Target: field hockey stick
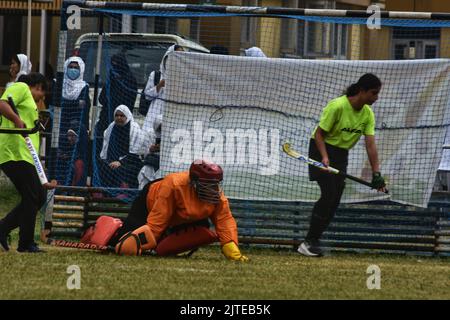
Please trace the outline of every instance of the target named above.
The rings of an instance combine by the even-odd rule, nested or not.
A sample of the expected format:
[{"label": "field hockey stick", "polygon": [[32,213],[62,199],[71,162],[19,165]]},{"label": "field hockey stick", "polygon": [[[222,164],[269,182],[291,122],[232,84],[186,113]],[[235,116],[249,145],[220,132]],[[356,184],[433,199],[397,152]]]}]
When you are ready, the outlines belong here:
[{"label": "field hockey stick", "polygon": [[60,240],[49,238],[46,240],[46,244],[53,246],[60,247],[88,250],[107,252],[115,252],[115,248],[111,246],[100,246],[93,244],[87,244],[79,242],[74,241]]},{"label": "field hockey stick", "polygon": [[32,129],[24,128],[1,128],[0,126],[0,133],[13,134],[33,134],[39,131],[42,127],[41,123],[37,120],[35,123],[35,125]]},{"label": "field hockey stick", "polygon": [[[44,242],[48,245],[58,247],[70,248],[95,251],[111,253],[115,253],[115,247],[113,246],[101,246],[93,244],[87,244],[79,242],[73,241],[53,239],[51,238],[46,238],[48,239]],[[146,251],[141,254],[141,256],[154,256],[155,254],[151,251]]]},{"label": "field hockey stick", "polygon": [[[288,155],[310,165],[318,168],[333,174],[344,176],[344,177],[354,181],[372,188],[372,189],[376,189],[372,184],[364,180],[354,176],[348,174],[343,172],[330,166],[326,166],[322,163],[318,161],[312,159],[303,155],[291,148],[291,144],[286,142],[282,146],[284,152]],[[388,189],[383,192],[388,193]]]},{"label": "field hockey stick", "polygon": [[[54,188],[55,182],[49,183],[42,165],[37,152],[33,145],[30,137],[26,133],[21,135],[25,138],[25,141],[26,145],[30,153],[38,175],[40,181],[42,185],[44,185],[48,188]],[[17,109],[11,96],[8,96],[8,102],[10,106],[16,115],[20,118],[20,116]]]}]

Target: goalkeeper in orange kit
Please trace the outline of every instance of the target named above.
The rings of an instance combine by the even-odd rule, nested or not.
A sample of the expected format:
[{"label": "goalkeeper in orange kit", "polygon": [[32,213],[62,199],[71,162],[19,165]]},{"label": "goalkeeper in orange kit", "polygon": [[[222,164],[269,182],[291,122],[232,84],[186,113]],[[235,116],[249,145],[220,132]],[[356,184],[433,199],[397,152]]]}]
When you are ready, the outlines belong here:
[{"label": "goalkeeper in orange kit", "polygon": [[[191,165],[189,171],[169,174],[164,178],[149,184],[142,194],[141,201],[137,198],[133,204],[129,215],[122,228],[119,232],[120,238],[117,243],[112,243],[116,249],[116,253],[123,255],[139,255],[146,251],[154,249],[160,255],[179,253],[219,240],[222,248],[222,252],[228,260],[245,261],[249,259],[242,255],[238,247],[238,241],[237,224],[231,213],[228,201],[222,190],[223,170],[218,165],[201,160],[196,160]],[[203,225],[209,218],[215,227],[215,234]],[[136,223],[141,216],[146,216],[146,223],[135,229]],[[179,230],[166,236],[167,231],[173,229]]]}]

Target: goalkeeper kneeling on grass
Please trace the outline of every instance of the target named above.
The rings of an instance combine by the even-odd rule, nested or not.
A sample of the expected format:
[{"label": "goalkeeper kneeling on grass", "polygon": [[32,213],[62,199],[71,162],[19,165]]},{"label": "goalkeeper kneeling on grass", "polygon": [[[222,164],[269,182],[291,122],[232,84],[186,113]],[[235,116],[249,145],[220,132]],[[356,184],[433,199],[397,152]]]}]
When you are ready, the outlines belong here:
[{"label": "goalkeeper kneeling on grass", "polygon": [[[191,165],[189,171],[169,174],[165,178],[149,183],[133,204],[129,215],[118,235],[127,229],[132,230],[121,236],[116,245],[113,238],[109,244],[115,245],[116,253],[123,255],[139,255],[143,252],[154,249],[158,255],[174,254],[188,251],[219,240],[222,247],[222,252],[228,260],[245,261],[249,259],[242,255],[238,247],[237,225],[230,210],[228,201],[221,188],[221,183],[223,179],[223,169],[218,165],[201,160],[196,160]],[[139,221],[146,216],[146,223],[135,229],[131,227]],[[214,225],[216,233],[208,229],[208,217]]]}]

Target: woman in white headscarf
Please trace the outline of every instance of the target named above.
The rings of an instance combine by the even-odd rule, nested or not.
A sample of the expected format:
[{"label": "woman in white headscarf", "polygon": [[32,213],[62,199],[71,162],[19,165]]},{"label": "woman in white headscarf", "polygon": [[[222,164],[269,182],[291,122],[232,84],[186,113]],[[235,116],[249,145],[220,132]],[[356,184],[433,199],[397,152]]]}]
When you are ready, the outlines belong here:
[{"label": "woman in white headscarf", "polygon": [[[85,68],[85,63],[80,57],[74,56],[66,60],[64,66],[64,75],[62,87],[62,95],[60,107],[59,138],[59,142],[58,149],[62,155],[72,153],[74,146],[67,141],[66,137],[67,131],[71,129],[77,132],[82,128],[89,128],[89,115],[90,109],[89,86],[83,79]],[[67,169],[71,167],[69,163],[61,158],[56,165],[56,178],[61,185],[66,180]],[[83,134],[83,138],[76,142],[85,146],[88,143],[87,136]]]},{"label": "woman in white headscarf", "polygon": [[128,107],[124,105],[119,105],[114,112],[114,121],[107,128],[104,133],[102,150],[100,156],[104,164],[100,166],[102,181],[101,185],[109,187],[132,188],[138,188],[137,176],[142,166],[142,162],[140,157],[148,153],[150,142],[150,138],[148,133],[144,132],[134,120],[133,116]]},{"label": "woman in white headscarf", "polygon": [[[61,122],[71,121],[75,120],[80,121],[86,127],[88,127],[90,103],[89,92],[89,86],[87,82],[83,80],[85,68],[85,63],[80,57],[74,56],[66,60],[64,66],[64,76],[62,88],[62,95],[61,108],[62,106]],[[68,130],[64,130],[65,133]]]},{"label": "woman in white headscarf", "polygon": [[265,58],[267,57],[262,50],[258,47],[252,47],[250,48],[245,50],[245,56],[252,57],[261,57]]},{"label": "woman in white headscarf", "polygon": [[[146,86],[144,92],[146,99],[151,101],[146,117],[144,121],[143,128],[146,132],[150,132],[154,125],[155,120],[158,116],[163,114],[164,108],[164,101],[165,97],[164,90],[166,74],[166,65],[168,57],[171,52],[178,51],[184,51],[183,47],[176,45],[172,45],[166,52],[163,57],[160,65],[160,69],[159,73],[153,71],[150,75]],[[159,81],[155,81],[156,78]]]},{"label": "woman in white headscarf", "polygon": [[10,66],[9,70],[10,80],[6,85],[6,89],[7,88],[18,80],[21,75],[25,75],[30,73],[32,69],[32,65],[31,62],[26,55],[22,54],[17,54],[12,57]]}]

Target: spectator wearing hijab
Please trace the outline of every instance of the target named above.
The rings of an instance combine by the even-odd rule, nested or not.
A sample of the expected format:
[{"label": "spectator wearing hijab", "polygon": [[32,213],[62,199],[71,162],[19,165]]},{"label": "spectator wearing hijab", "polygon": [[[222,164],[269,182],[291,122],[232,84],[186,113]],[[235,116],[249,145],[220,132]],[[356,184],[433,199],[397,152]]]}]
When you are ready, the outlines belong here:
[{"label": "spectator wearing hijab", "polygon": [[267,57],[262,50],[258,47],[252,47],[250,48],[245,50],[245,56],[252,57],[261,57],[265,58]]},{"label": "spectator wearing hijab", "polygon": [[149,134],[143,131],[135,121],[128,107],[124,105],[120,105],[115,109],[114,114],[115,119],[104,132],[103,146],[100,155],[102,162],[100,166],[100,176],[102,180],[102,185],[107,187],[136,188],[138,187],[137,177],[142,165],[140,157],[147,153],[150,145],[150,138]]},{"label": "spectator wearing hijab", "polygon": [[81,142],[83,141],[87,141],[87,131],[84,126],[80,126],[78,133],[71,129],[68,130],[67,137],[70,143],[74,146],[74,150],[72,154],[71,165],[72,163],[71,170],[69,174],[69,178],[72,186],[86,186],[87,173],[86,169],[87,159],[87,145]]},{"label": "spectator wearing hijab", "polygon": [[66,134],[70,126],[75,126],[75,130],[82,124],[86,129],[89,125],[89,113],[90,109],[89,86],[87,82],[83,80],[85,68],[85,62],[79,57],[74,56],[66,60],[64,67],[64,75],[62,93],[61,109],[60,130],[61,134]]},{"label": "spectator wearing hijab", "polygon": [[22,54],[17,54],[12,57],[10,66],[9,70],[10,80],[6,85],[6,89],[7,88],[17,81],[21,75],[26,75],[30,73],[32,69],[32,65],[31,62],[26,55]]},{"label": "spectator wearing hijab", "polygon": [[[164,92],[166,72],[166,65],[168,57],[171,52],[178,51],[184,51],[183,47],[176,45],[171,45],[168,49],[164,55],[162,61],[160,65],[160,70],[159,75],[154,70],[150,75],[147,84],[144,90],[145,95],[147,100],[151,101],[143,126],[143,130],[148,132],[153,130],[155,120],[158,116],[163,114],[165,101],[164,103],[165,96]],[[160,79],[157,84],[155,79],[158,75]]]},{"label": "spectator wearing hijab", "polygon": [[132,114],[137,95],[137,83],[124,54],[120,53],[112,56],[108,78],[99,97],[99,101],[102,106],[97,127],[97,136],[102,136],[104,131],[114,119],[113,111],[120,105],[126,105]]},{"label": "spectator wearing hijab", "polygon": [[65,161],[68,165],[69,170],[65,174],[65,181],[62,182],[66,185],[77,186],[86,186],[87,170],[86,172],[87,156],[87,145],[82,141],[87,141],[87,129],[82,125],[69,129],[66,134],[66,139],[69,145],[68,152],[61,155],[61,161]]},{"label": "spectator wearing hijab", "polygon": [[[89,113],[90,109],[89,86],[83,79],[85,67],[84,61],[80,58],[75,56],[66,60],[64,66],[64,76],[62,89],[61,112],[59,126],[59,143],[58,148],[59,154],[58,161],[56,165],[56,180],[61,184],[66,184],[71,183],[67,176],[67,172],[70,162],[66,158],[67,154],[72,154],[74,147],[67,138],[67,133],[70,128],[75,132],[80,132],[82,126],[84,131],[89,125]],[[78,143],[85,146],[87,145],[88,141],[87,135],[80,135],[78,138]]]}]

